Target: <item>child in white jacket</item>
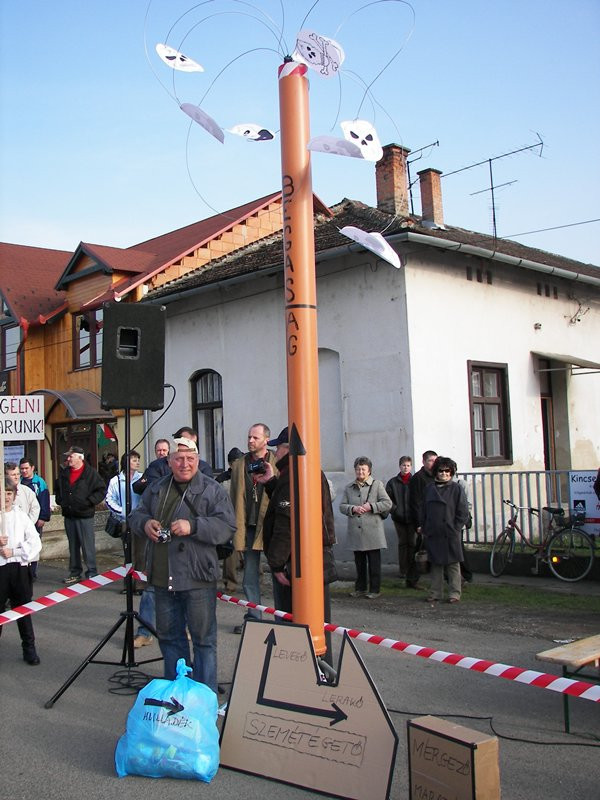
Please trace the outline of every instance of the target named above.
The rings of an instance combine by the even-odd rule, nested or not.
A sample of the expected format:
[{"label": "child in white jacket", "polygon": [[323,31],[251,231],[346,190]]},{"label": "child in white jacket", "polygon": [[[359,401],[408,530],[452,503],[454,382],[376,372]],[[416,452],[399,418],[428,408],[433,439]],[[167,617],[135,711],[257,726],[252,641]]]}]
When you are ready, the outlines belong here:
[{"label": "child in white jacket", "polygon": [[[22,510],[14,506],[15,489],[11,481],[6,480],[5,485],[5,510],[1,512],[0,533],[0,611],[4,610],[7,600],[10,600],[13,609],[32,600],[32,577],[30,563],[37,560],[41,550],[41,540],[34,524]],[[22,643],[24,661],[31,665],[38,665],[40,661],[35,645],[35,639],[31,614],[16,620]],[[4,626],[0,626],[1,635]]]}]

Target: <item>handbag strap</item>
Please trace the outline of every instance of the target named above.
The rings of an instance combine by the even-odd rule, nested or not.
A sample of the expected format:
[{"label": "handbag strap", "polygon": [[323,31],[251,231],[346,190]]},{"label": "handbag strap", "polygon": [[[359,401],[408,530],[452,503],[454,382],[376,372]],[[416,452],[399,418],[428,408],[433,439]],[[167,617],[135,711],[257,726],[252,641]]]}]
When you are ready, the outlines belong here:
[{"label": "handbag strap", "polygon": [[[374,483],[374,479],[369,486],[367,496],[365,503],[370,501],[369,500],[370,493]],[[372,511],[372,513],[381,515],[381,512],[375,511],[374,512],[373,507],[371,503]]]}]

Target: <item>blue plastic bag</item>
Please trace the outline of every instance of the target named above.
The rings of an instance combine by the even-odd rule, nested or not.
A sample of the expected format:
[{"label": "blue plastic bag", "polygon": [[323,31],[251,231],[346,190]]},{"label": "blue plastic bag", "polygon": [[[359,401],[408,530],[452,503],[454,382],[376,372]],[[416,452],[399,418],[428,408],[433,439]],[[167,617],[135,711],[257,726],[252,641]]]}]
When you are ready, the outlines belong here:
[{"label": "blue plastic bag", "polygon": [[128,716],[126,733],[119,739],[115,753],[115,767],[119,777],[133,774],[157,778],[166,777],[201,780],[209,783],[216,773],[219,765],[219,733],[216,725],[218,706],[217,695],[205,685],[186,677],[191,670],[182,658],[177,661],[177,675],[176,680],[154,679],[141,690]]}]

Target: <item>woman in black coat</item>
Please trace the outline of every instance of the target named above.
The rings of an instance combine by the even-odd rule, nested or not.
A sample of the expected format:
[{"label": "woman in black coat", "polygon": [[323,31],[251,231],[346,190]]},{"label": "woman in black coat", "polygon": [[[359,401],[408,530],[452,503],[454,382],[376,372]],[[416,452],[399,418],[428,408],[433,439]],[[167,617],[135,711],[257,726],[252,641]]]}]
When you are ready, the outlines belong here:
[{"label": "woman in black coat", "polygon": [[444,568],[448,569],[449,603],[459,602],[461,595],[461,584],[460,563],[463,559],[461,539],[461,531],[468,518],[468,502],[463,488],[452,479],[456,471],[456,464],[452,459],[445,457],[438,457],[433,466],[434,483],[427,485],[424,500],[424,519],[422,529],[425,545],[431,565],[431,587],[428,601],[433,602],[443,600]]}]

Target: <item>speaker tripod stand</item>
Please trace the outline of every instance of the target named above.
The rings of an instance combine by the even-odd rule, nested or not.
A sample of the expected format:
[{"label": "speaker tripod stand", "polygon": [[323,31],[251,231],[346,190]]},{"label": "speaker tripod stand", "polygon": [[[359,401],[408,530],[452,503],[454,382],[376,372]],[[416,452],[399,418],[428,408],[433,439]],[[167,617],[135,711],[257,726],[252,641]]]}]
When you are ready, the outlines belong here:
[{"label": "speaker tripod stand", "polygon": [[[134,637],[134,624],[136,620],[156,636],[154,628],[141,618],[138,612],[133,609],[133,591],[134,581],[133,576],[130,572],[124,579],[126,600],[126,610],[121,613],[119,618],[91,652],[70,676],[55,694],[46,702],[44,707],[48,709],[52,707],[89,664],[102,664],[122,667],[126,672],[125,678],[127,682],[122,682],[123,688],[133,688],[138,685],[139,681],[134,682],[134,670],[140,665],[163,660],[162,656],[141,661],[136,661],[133,641]],[[98,660],[95,658],[122,626],[125,625],[125,632],[121,662]],[[132,559],[131,533],[129,527],[129,516],[131,508],[131,487],[129,477],[129,465],[127,463],[125,493],[125,514],[126,520],[124,538],[125,563],[131,563]],[[130,449],[130,410],[125,408],[125,434],[126,454]]]}]

